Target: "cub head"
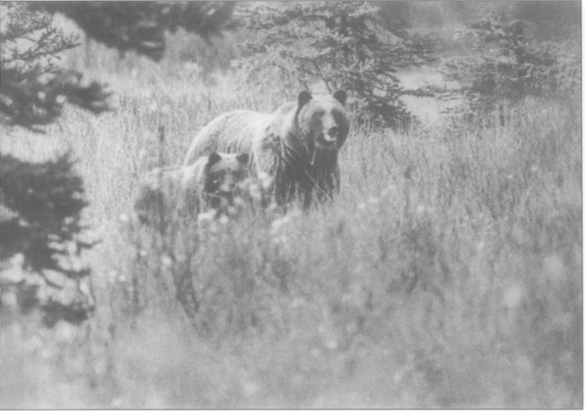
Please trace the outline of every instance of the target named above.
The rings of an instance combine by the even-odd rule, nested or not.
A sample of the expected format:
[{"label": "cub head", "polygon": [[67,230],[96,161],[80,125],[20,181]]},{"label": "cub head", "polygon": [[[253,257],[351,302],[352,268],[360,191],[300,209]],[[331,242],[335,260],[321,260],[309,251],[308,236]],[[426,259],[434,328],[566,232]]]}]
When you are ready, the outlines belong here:
[{"label": "cub head", "polygon": [[245,153],[241,154],[236,154],[220,153],[214,152],[209,155],[206,160],[202,175],[203,181],[203,197],[212,208],[221,209],[233,206],[235,197],[241,195],[244,183],[248,180],[248,167],[249,155]]},{"label": "cub head", "polygon": [[308,138],[310,144],[321,150],[337,150],[341,148],[347,137],[349,130],[349,117],[345,109],[345,104],[347,96],[346,92],[342,90],[338,90],[333,95],[319,96],[313,96],[307,91],[302,91],[298,96],[298,101],[297,114],[298,124],[304,136]]}]

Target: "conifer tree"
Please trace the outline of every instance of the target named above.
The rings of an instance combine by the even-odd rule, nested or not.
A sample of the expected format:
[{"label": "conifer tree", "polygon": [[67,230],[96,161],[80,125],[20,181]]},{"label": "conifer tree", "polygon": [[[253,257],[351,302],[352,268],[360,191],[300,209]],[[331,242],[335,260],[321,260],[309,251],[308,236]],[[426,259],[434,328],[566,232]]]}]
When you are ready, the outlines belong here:
[{"label": "conifer tree", "polygon": [[[121,51],[134,50],[155,60],[160,59],[164,50],[164,32],[181,27],[207,38],[226,28],[234,7],[233,3],[72,2],[36,3],[6,2],[0,4],[0,121],[3,127],[19,126],[38,132],[59,117],[66,102],[98,114],[108,109],[109,92],[104,84],[84,82],[82,73],[66,70],[59,66],[59,53],[78,45],[77,38],[65,35],[53,23],[52,13],[60,12],[76,21],[88,36]],[[27,162],[0,152],[0,295],[7,289],[16,290],[18,305],[24,313],[40,307],[46,325],[53,325],[60,319],[75,322],[84,320],[92,311],[94,300],[85,280],[91,271],[79,261],[80,253],[94,245],[82,240],[81,212],[87,204],[84,198],[83,182],[74,170],[74,162],[68,153],[54,160],[42,163]],[[19,278],[7,278],[2,272],[15,257],[20,257],[18,267],[12,267],[13,272],[19,271]]]},{"label": "conifer tree", "polygon": [[433,60],[431,39],[408,33],[404,20],[380,21],[375,3],[361,2],[310,2],[302,3],[259,4],[240,10],[246,28],[256,34],[255,39],[244,43],[240,46],[245,57],[238,64],[251,76],[271,70],[279,71],[283,77],[297,81],[306,88],[316,81],[322,81],[330,92],[341,87],[353,93],[353,111],[362,117],[371,119],[385,126],[396,127],[408,124],[412,118],[400,97],[408,95],[419,96],[431,95],[426,89],[407,90],[401,84],[396,74],[398,69],[428,64]]}]

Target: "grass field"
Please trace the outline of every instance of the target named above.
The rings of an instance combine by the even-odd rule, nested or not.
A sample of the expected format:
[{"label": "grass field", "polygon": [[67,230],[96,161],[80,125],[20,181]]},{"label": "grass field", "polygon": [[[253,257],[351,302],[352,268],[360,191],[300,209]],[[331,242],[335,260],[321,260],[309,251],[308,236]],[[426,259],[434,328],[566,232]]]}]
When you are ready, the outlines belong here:
[{"label": "grass field", "polygon": [[[162,237],[138,228],[131,211],[140,175],[160,163],[179,164],[196,132],[216,115],[237,108],[271,111],[297,93],[269,92],[271,84],[237,86],[229,74],[214,88],[203,86],[195,74],[140,62],[110,64],[107,52],[95,56],[92,73],[108,80],[117,94],[119,110],[96,117],[71,109],[42,136],[15,129],[3,131],[2,150],[37,161],[70,149],[78,160],[77,169],[84,179],[89,206],[84,217],[91,235],[103,241],[86,255],[93,272],[96,309],[94,316],[79,327],[61,324],[53,329],[38,328],[34,315],[4,324],[0,335],[0,403],[1,407],[200,408],[307,407],[311,408],[428,407],[582,408],[583,404],[582,285],[582,172],[581,107],[566,100],[528,101],[510,109],[506,125],[489,127],[458,121],[409,130],[403,134],[354,126],[340,157],[342,176],[341,195],[332,203],[310,213],[249,213],[238,220],[185,228]],[[164,144],[158,143],[160,125],[164,126]]]}]

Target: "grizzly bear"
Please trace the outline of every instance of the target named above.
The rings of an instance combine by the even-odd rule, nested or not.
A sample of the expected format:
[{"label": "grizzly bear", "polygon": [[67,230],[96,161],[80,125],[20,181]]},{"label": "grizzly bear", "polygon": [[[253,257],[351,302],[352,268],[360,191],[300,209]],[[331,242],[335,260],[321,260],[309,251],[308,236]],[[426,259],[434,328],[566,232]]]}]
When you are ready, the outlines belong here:
[{"label": "grizzly bear", "polygon": [[251,171],[258,177],[268,176],[270,180],[267,191],[269,196],[279,205],[284,205],[295,199],[300,199],[305,209],[309,208],[316,200],[320,202],[331,198],[339,189],[340,181],[338,159],[338,152],[346,140],[349,130],[349,118],[345,109],[346,91],[338,90],[333,95],[313,96],[307,91],[300,92],[296,102],[286,103],[271,114],[267,114],[246,110],[240,110],[226,113],[214,119],[197,134],[188,151],[184,165],[191,165],[198,157],[218,150],[234,153],[246,152],[250,154]]},{"label": "grizzly bear", "polygon": [[138,198],[135,203],[135,208],[139,221],[144,224],[160,227],[164,221],[171,221],[177,216],[193,217],[204,209],[211,208],[220,213],[227,213],[234,204],[234,199],[239,193],[239,189],[246,183],[248,176],[248,163],[249,157],[247,153],[235,154],[213,152],[207,156],[201,157],[190,166],[174,166],[154,169],[146,175],[140,186]]}]

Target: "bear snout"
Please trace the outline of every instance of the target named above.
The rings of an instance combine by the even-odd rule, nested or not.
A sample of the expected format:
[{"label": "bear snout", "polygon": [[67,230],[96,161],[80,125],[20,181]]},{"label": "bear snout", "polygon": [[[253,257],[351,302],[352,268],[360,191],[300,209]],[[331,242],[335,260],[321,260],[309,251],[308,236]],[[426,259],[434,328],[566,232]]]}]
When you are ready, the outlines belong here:
[{"label": "bear snout", "polygon": [[337,145],[338,138],[339,134],[339,130],[338,127],[332,127],[326,132],[320,132],[318,136],[317,141],[320,145],[328,148]]}]

